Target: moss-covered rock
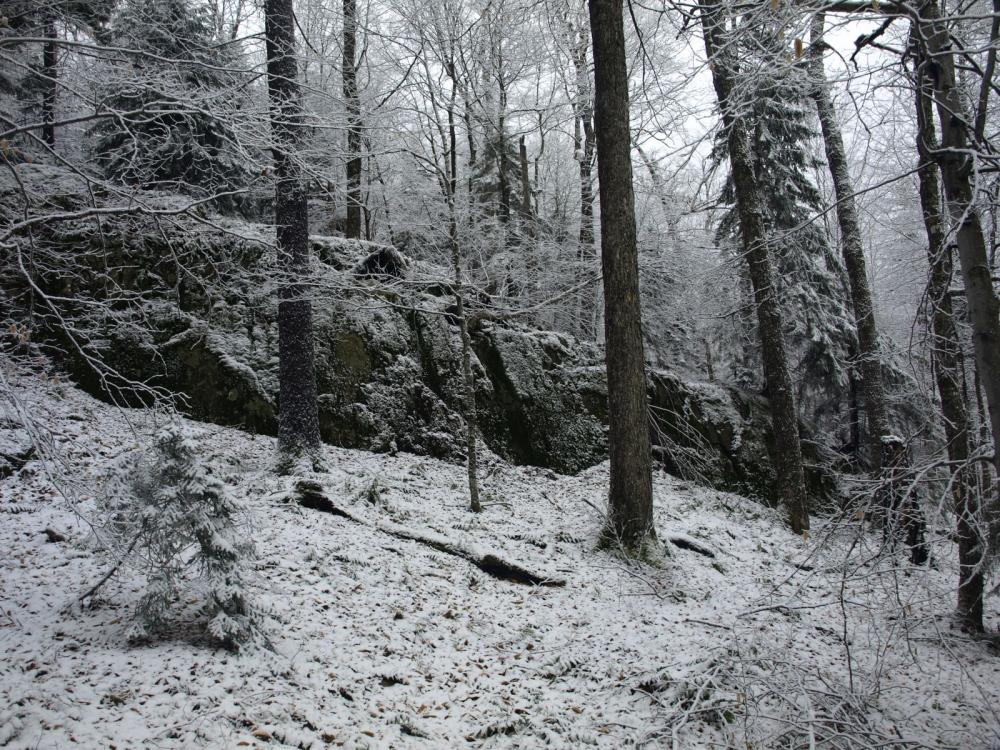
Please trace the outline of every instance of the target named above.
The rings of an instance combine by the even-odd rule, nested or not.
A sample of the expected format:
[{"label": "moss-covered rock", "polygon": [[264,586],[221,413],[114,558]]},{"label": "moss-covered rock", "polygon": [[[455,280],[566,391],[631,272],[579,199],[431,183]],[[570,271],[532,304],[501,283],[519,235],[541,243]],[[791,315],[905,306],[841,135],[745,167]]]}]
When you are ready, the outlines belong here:
[{"label": "moss-covered rock", "polygon": [[474,350],[492,385],[491,393],[477,392],[477,403],[481,416],[480,422],[485,442],[498,454],[514,462],[548,467],[561,472],[575,472],[603,460],[607,453],[606,429],[599,416],[589,410],[573,376],[577,357],[568,338],[551,332],[511,329],[490,324],[477,331],[473,337]]},{"label": "moss-covered rock", "polygon": [[[35,246],[73,246],[78,262],[73,274],[43,273],[38,282],[70,299],[99,299],[110,313],[100,320],[89,319],[83,354],[58,325],[48,325],[45,335],[63,351],[65,364],[87,391],[143,404],[155,393],[176,393],[178,405],[194,417],[272,434],[277,428],[277,339],[273,290],[265,287],[273,261],[263,228],[243,225],[225,233],[189,219],[168,224],[139,216],[124,216],[103,224],[73,221],[36,230]],[[460,336],[444,271],[412,261],[393,249],[365,243],[313,237],[319,289],[336,289],[314,301],[315,346],[322,439],[341,446],[378,451],[405,451],[453,460],[464,459]],[[565,335],[508,322],[480,320],[472,328],[473,366],[482,440],[497,455],[514,462],[574,473],[607,457],[607,386],[601,352]],[[654,371],[649,380],[654,451],[664,469],[679,476],[759,498],[774,497],[767,401],[711,383],[693,382],[669,371]],[[811,471],[812,486],[817,495],[831,492],[828,474]],[[10,300],[20,295],[16,282],[3,288]]]}]

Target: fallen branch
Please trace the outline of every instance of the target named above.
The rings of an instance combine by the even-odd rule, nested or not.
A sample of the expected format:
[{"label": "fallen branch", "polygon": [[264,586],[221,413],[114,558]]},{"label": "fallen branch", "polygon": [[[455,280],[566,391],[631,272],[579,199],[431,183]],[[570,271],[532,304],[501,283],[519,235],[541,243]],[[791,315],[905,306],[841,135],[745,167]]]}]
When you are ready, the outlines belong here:
[{"label": "fallen branch", "polygon": [[140,536],[137,534],[124,554],[119,559],[105,574],[98,582],[72,602],[66,605],[62,610],[63,613],[69,612],[72,607],[81,603],[88,598],[96,594],[98,590],[114,576],[121,567],[125,560],[133,551],[136,546]]},{"label": "fallen branch", "polygon": [[337,516],[372,528],[397,538],[417,542],[440,552],[466,560],[494,578],[529,585],[556,587],[565,586],[566,581],[532,572],[521,566],[503,559],[496,554],[478,551],[460,546],[443,537],[387,523],[370,524],[336,505],[324,495],[320,484],[309,481],[299,481],[296,486],[296,500],[300,506]]},{"label": "fallen branch", "polygon": [[674,535],[667,538],[671,544],[681,549],[687,550],[714,559],[716,556],[714,552],[690,537],[681,535]]}]

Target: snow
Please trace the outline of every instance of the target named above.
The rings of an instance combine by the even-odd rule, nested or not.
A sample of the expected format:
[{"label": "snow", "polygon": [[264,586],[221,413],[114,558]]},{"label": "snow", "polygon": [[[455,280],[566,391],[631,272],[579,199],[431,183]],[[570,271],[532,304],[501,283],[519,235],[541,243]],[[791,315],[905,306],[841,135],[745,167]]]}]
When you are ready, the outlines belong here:
[{"label": "snow", "polygon": [[[347,747],[729,747],[848,746],[828,732],[835,717],[841,732],[888,746],[987,747],[1000,741],[1000,663],[993,648],[950,629],[954,553],[943,540],[936,549],[940,570],[914,571],[900,559],[873,558],[878,539],[851,525],[817,524],[811,541],[786,532],[780,514],[741,497],[704,489],[666,476],[655,478],[656,520],[661,539],[680,539],[713,552],[713,557],[677,546],[663,569],[628,563],[595,548],[607,481],[606,463],[570,477],[487,458],[481,476],[485,509],[479,516],[466,511],[465,468],[422,457],[326,448],[326,472],[306,476],[354,521],[290,503],[297,477],[276,476],[273,439],[195,422],[201,450],[219,457],[227,484],[250,506],[259,558],[251,585],[253,600],[265,612],[272,648],[236,655],[212,648],[190,609],[167,639],[141,648],[125,645],[132,610],[143,582],[127,573],[110,580],[93,604],[74,603],[109,567],[90,525],[101,474],[116,458],[148,440],[163,415],[107,406],[67,386],[23,376],[15,380],[21,410],[48,427],[60,447],[58,459],[31,461],[0,485],[0,747]],[[567,581],[564,587],[533,587],[491,577],[461,558],[385,532],[402,530],[420,538],[496,555]],[[997,626],[996,599],[990,599],[987,620]],[[49,542],[46,528],[66,538]]]}]

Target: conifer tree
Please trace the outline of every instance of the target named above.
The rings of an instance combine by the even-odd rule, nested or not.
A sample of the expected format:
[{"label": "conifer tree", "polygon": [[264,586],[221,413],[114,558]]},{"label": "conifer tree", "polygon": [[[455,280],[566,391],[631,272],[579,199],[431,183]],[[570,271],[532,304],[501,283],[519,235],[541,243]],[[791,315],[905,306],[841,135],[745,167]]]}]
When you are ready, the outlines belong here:
[{"label": "conifer tree", "polygon": [[232,86],[240,79],[233,70],[238,61],[235,54],[216,44],[211,15],[207,6],[188,0],[128,0],[115,15],[108,35],[115,46],[140,51],[109,85],[102,107],[120,115],[103,121],[92,131],[95,138],[93,149],[98,163],[108,176],[128,184],[193,193],[199,198],[225,193],[215,202],[227,211],[243,206],[244,200],[229,194],[246,187],[250,179],[249,158],[229,121],[241,105]]},{"label": "conifer tree", "polygon": [[[22,65],[14,66],[11,71],[14,77],[0,69],[0,92],[14,92],[23,111],[42,119],[41,139],[50,149],[56,145],[56,106],[58,97],[60,73],[59,68],[60,36],[66,32],[88,32],[99,36],[110,15],[114,0],[49,0],[43,3],[30,0],[8,0],[2,3],[3,30],[22,36],[37,36],[45,39],[38,53],[33,50]],[[25,70],[29,72],[25,75],[19,75]]]},{"label": "conifer tree", "polygon": [[105,507],[107,527],[122,548],[130,549],[129,562],[146,576],[146,589],[137,606],[130,637],[141,640],[158,634],[169,624],[171,611],[176,608],[183,592],[192,586],[190,571],[204,584],[209,635],[228,648],[236,649],[252,640],[258,632],[258,620],[246,596],[244,573],[246,562],[254,553],[253,543],[240,524],[242,509],[207,463],[198,456],[195,436],[180,423],[169,423],[158,436],[150,459],[144,457],[128,462],[110,484]]},{"label": "conifer tree", "polygon": [[[807,110],[808,82],[800,70],[785,67],[773,73],[759,75],[747,118],[751,134],[752,159],[761,195],[769,247],[777,271],[776,280],[778,296],[787,312],[784,330],[800,408],[813,421],[835,414],[848,399],[849,374],[846,365],[856,347],[856,334],[847,299],[843,267],[832,250],[822,224],[812,220],[822,209],[821,197],[808,172],[820,163],[808,153],[807,143],[816,135],[809,123]],[[740,225],[731,173],[722,191],[721,201],[731,206],[723,215],[715,235],[720,245],[732,247],[740,243]],[[775,49],[776,42],[765,28],[745,34],[759,44],[743,43],[750,49]],[[726,158],[724,134],[720,134],[713,155],[718,162]],[[756,351],[736,353],[754,362],[757,358]],[[740,263],[740,273],[745,273],[745,265]]]}]

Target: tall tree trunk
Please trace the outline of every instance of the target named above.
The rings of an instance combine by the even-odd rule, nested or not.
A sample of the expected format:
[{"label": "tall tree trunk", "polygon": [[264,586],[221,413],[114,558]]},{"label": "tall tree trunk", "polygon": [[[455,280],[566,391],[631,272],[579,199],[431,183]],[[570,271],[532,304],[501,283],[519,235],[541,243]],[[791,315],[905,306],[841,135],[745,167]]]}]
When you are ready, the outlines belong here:
[{"label": "tall tree trunk", "polygon": [[970,481],[972,468],[965,465],[970,453],[970,420],[963,395],[964,373],[961,345],[957,334],[949,289],[953,273],[951,250],[946,244],[946,229],[942,212],[939,170],[933,159],[936,142],[931,96],[926,79],[918,67],[917,75],[916,106],[918,127],[916,145],[920,166],[918,170],[920,203],[928,241],[929,277],[927,295],[931,316],[935,379],[940,398],[949,459],[953,464],[953,491],[957,525],[959,568],[957,607],[958,616],[966,628],[977,633],[983,631],[984,541],[979,531],[977,497]]},{"label": "tall tree trunk", "polygon": [[55,147],[55,111],[58,89],[58,43],[55,19],[50,16],[45,22],[45,33],[46,41],[43,48],[43,64],[42,68],[43,80],[42,119],[43,123],[42,138],[49,147]]},{"label": "tall tree trunk", "polygon": [[663,182],[663,178],[659,171],[657,164],[653,162],[642,147],[635,143],[634,147],[642,160],[650,177],[651,184],[663,210],[664,215],[664,219],[668,222],[668,226],[675,223],[672,215],[673,213],[666,187]]},{"label": "tall tree trunk", "polygon": [[593,177],[593,170],[595,143],[594,130],[590,108],[586,107],[581,111],[580,122],[583,135],[581,144],[579,167],[579,173],[581,204],[581,216],[579,237],[582,258],[593,258],[595,254],[594,249],[595,235]]},{"label": "tall tree trunk", "polygon": [[538,117],[539,148],[533,161],[533,173],[535,189],[533,197],[534,214],[536,217],[542,215],[542,183],[540,173],[540,163],[544,154],[546,142],[545,137],[546,133],[545,129],[543,112],[541,110],[537,113]]},{"label": "tall tree trunk", "polygon": [[593,40],[595,77],[595,115],[601,219],[601,241],[605,296],[605,330],[609,409],[610,488],[607,525],[603,533],[606,543],[619,544],[630,554],[643,554],[656,540],[652,511],[651,446],[641,322],[634,200],[630,151],[631,139],[622,0],[589,0],[590,23]]},{"label": "tall tree trunk", "polygon": [[[988,445],[990,441],[990,431],[984,405],[982,384],[978,369],[973,368],[973,390],[976,406],[975,410],[979,436],[979,445],[984,446]],[[981,496],[989,497],[993,487],[993,481],[991,475],[991,467],[983,462],[980,467]],[[970,436],[974,433],[970,418]],[[971,403],[967,392],[966,401],[967,406]],[[994,517],[992,522],[996,523],[998,519]]]},{"label": "tall tree trunk", "polygon": [[940,148],[935,152],[955,234],[972,332],[976,363],[985,394],[994,447],[994,468],[1000,476],[1000,304],[991,279],[991,269],[974,188],[976,169],[970,146],[970,123],[956,78],[956,69],[949,29],[936,0],[927,0],[921,5],[916,21],[916,34],[923,51],[923,65],[933,86],[941,136]]},{"label": "tall tree trunk", "polygon": [[458,221],[456,204],[458,183],[457,168],[457,133],[455,112],[458,88],[456,67],[453,58],[448,65],[448,72],[452,82],[452,88],[448,109],[448,151],[445,168],[447,172],[445,183],[449,220],[449,246],[453,270],[453,289],[460,332],[462,352],[463,398],[463,415],[466,425],[467,475],[471,512],[480,513],[482,508],[479,496],[477,451],[478,415],[475,393],[475,382],[471,362],[471,340],[464,300],[461,255],[458,230]]},{"label": "tall tree trunk", "polygon": [[842,253],[849,280],[854,317],[857,329],[863,394],[868,426],[869,455],[873,476],[879,476],[881,465],[881,438],[890,433],[882,372],[882,361],[871,291],[868,280],[861,233],[845,149],[825,76],[823,60],[825,13],[819,12],[813,18],[811,33],[810,72],[812,79],[811,93],[818,112],[827,160],[833,181],[836,199],[836,210],[841,236]]},{"label": "tall tree trunk", "polygon": [[712,61],[712,75],[725,129],[744,248],[755,302],[766,389],[770,400],[775,441],[773,461],[776,469],[779,496],[788,511],[791,528],[797,534],[808,530],[809,522],[802,456],[794,393],[784,345],[782,314],[774,290],[774,275],[765,232],[764,209],[755,174],[747,130],[732,101],[734,65],[723,38],[723,21],[718,0],[700,0],[700,15],[708,58]]},{"label": "tall tree trunk", "polygon": [[278,307],[279,367],[279,451],[290,466],[299,457],[305,455],[317,460],[320,446],[313,341],[312,310],[304,280],[309,272],[308,211],[306,191],[297,157],[303,130],[301,101],[297,77],[292,0],[265,0],[265,29],[269,94],[276,181],[275,212],[279,266],[287,276],[282,282]]},{"label": "tall tree trunk", "polygon": [[362,227],[362,202],[361,181],[362,169],[361,146],[362,140],[360,106],[357,84],[356,42],[357,28],[357,13],[356,0],[343,0],[343,48],[342,71],[343,94],[347,113],[347,134],[348,156],[346,164],[347,196],[347,213],[345,229],[346,238],[361,239]]},{"label": "tall tree trunk", "polygon": [[474,179],[474,175],[477,164],[477,152],[475,135],[473,127],[472,106],[470,102],[468,94],[464,92],[463,97],[463,119],[465,126],[468,150],[469,154],[468,159],[468,170],[467,187],[470,206],[472,205],[475,192]]},{"label": "tall tree trunk", "polygon": [[508,157],[507,144],[506,121],[508,97],[505,79],[503,77],[503,59],[501,55],[498,62],[499,76],[499,102],[496,161],[498,172],[499,191],[500,195],[499,216],[502,223],[506,226],[509,222],[511,214],[511,188],[509,182],[509,175],[510,167]]},{"label": "tall tree trunk", "polygon": [[532,196],[529,167],[529,162],[527,154],[526,140],[523,134],[519,139],[519,159],[522,199],[520,209],[521,217],[526,226],[526,230],[529,235],[533,233],[531,226],[533,221]]},{"label": "tall tree trunk", "polygon": [[453,282],[456,310],[460,331],[462,351],[462,367],[464,394],[463,400],[466,429],[467,475],[471,512],[480,513],[482,508],[479,496],[477,449],[478,415],[475,393],[475,382],[471,362],[471,340],[464,302],[460,247],[458,237],[457,217],[455,213],[454,196],[449,198],[449,240],[453,271]]},{"label": "tall tree trunk", "polygon": [[849,400],[850,440],[853,447],[852,454],[853,461],[857,465],[861,465],[862,439],[860,404],[859,393],[861,388],[857,370],[852,368],[849,373]]},{"label": "tall tree trunk", "polygon": [[[593,172],[595,149],[594,114],[594,95],[587,58],[588,40],[585,28],[580,31],[572,55],[576,80],[576,95],[574,103],[575,121],[574,125],[576,154],[578,158],[580,202],[580,221],[577,257],[581,275],[576,282],[581,282],[587,273],[585,267],[596,260],[595,246]],[[578,294],[577,308],[574,312],[579,331],[583,336],[596,339],[596,331],[587,323],[593,311],[593,294],[586,289],[582,289]]]},{"label": "tall tree trunk", "polygon": [[974,131],[975,140],[978,142],[984,140],[991,88],[994,84],[993,80],[996,68],[997,52],[998,48],[997,44],[1000,39],[1000,0],[993,0],[993,19],[991,27],[989,46],[986,63],[984,67],[977,104]]}]

